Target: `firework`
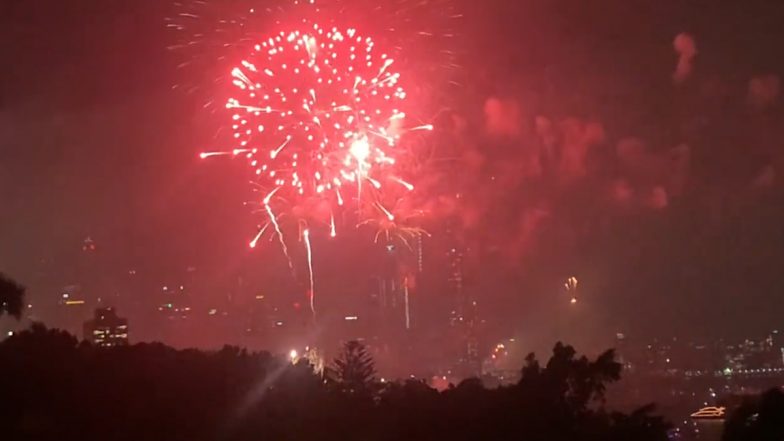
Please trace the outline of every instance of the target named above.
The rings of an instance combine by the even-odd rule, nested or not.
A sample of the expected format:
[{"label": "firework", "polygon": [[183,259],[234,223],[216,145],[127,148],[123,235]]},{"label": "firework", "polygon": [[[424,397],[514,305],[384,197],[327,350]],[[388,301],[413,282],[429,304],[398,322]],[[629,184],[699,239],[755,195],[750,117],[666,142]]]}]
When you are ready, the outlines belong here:
[{"label": "firework", "polygon": [[[408,132],[432,130],[432,125],[422,124],[405,128],[406,91],[401,83],[401,74],[394,70],[395,61],[388,53],[378,49],[372,38],[360,35],[355,29],[326,28],[305,19],[297,29],[278,32],[256,44],[252,53],[230,71],[236,95],[228,97],[225,106],[230,119],[233,146],[230,150],[203,152],[200,157],[227,156],[244,158],[253,171],[257,190],[266,192],[261,205],[281,238],[274,206],[305,206],[319,208],[306,211],[304,220],[329,223],[331,237],[335,235],[334,213],[349,197],[362,203],[363,187],[378,190],[390,183],[411,191],[415,186],[394,174],[401,136]],[[383,211],[387,211],[380,203],[374,202]]]},{"label": "firework", "polygon": [[[200,153],[201,158],[223,157],[243,160],[249,167],[259,213],[263,213],[264,221],[248,245],[254,249],[265,233],[277,238],[291,271],[295,276],[295,265],[291,255],[288,234],[291,225],[297,225],[299,243],[304,244],[308,273],[308,299],[315,318],[315,287],[311,233],[326,230],[331,238],[337,236],[340,226],[334,220],[355,216],[357,225],[374,224],[377,229],[375,240],[383,233],[389,241],[396,237],[410,248],[410,241],[425,231],[403,225],[413,216],[394,214],[400,211],[400,193],[414,192],[414,183],[405,178],[398,164],[409,152],[403,141],[408,133],[431,131],[434,126],[418,121],[409,125],[410,100],[396,57],[400,49],[379,42],[351,26],[339,26],[336,18],[310,2],[293,2],[300,8],[293,18],[273,20],[264,27],[272,31],[264,35],[242,30],[231,48],[241,47],[247,51],[228,71],[222,114],[230,131],[226,148]],[[218,28],[227,29],[249,24],[256,11],[250,8],[247,17],[234,21],[222,21]],[[205,46],[206,33],[194,40],[194,45]],[[189,14],[183,18],[198,19],[199,15]],[[212,106],[217,99],[212,99],[206,104]],[[387,207],[385,200],[396,201]],[[346,5],[336,0],[333,5]]]},{"label": "firework", "polygon": [[578,279],[573,276],[566,279],[564,286],[565,290],[570,294],[570,303],[573,304],[577,303],[578,300],[577,295]]},{"label": "firework", "polygon": [[322,29],[319,25],[305,22],[302,30],[283,31],[256,45],[254,53],[230,72],[239,96],[227,98],[226,109],[230,111],[231,124],[235,145],[230,153],[244,156],[265,187],[271,187],[290,198],[313,197],[329,199],[340,206],[346,187],[355,186],[360,190],[364,181],[379,188],[384,167],[395,165],[394,149],[401,136],[400,126],[406,115],[402,110],[406,93],[400,83],[400,74],[392,70],[394,60],[385,53],[376,54],[372,38],[360,36],[355,30]]}]

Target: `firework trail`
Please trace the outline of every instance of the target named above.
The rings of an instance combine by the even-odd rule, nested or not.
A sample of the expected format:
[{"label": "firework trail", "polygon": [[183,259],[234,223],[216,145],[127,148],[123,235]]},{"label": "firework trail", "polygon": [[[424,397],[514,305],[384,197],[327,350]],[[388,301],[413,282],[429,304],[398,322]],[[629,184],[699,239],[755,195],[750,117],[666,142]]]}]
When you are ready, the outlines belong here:
[{"label": "firework trail", "polygon": [[410,329],[410,312],[409,297],[409,293],[408,278],[404,278],[404,292],[405,314],[405,327],[407,330]]},{"label": "firework trail", "polygon": [[258,233],[256,235],[249,244],[250,249],[251,248],[255,248],[259,239],[264,235],[264,233],[269,226],[271,222],[267,222],[263,227],[259,229]]},{"label": "firework trail", "polygon": [[[273,224],[283,252],[287,260],[290,270],[293,274],[294,269],[291,257],[290,257],[287,246],[283,237],[283,233],[277,220],[277,217],[272,210],[269,203],[272,196],[277,192],[279,188],[276,188],[265,197],[263,202],[266,212],[269,217],[271,223]],[[256,241],[260,236],[258,234]],[[255,240],[253,243],[255,244]]]},{"label": "firework trail", "polygon": [[315,311],[315,297],[314,280],[312,260],[312,249],[310,240],[309,235],[309,229],[304,229],[303,236],[306,247],[307,255],[307,262],[309,274],[309,287],[308,294],[311,311],[315,320],[316,309]]}]

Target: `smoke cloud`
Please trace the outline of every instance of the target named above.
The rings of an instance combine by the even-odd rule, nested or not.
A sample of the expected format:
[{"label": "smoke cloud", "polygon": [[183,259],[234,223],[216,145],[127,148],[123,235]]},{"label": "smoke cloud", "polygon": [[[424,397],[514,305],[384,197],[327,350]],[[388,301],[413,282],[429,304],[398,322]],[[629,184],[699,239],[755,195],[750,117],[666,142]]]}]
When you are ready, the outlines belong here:
[{"label": "smoke cloud", "polygon": [[780,78],[775,75],[769,74],[752,78],[749,83],[748,90],[748,100],[751,105],[758,109],[764,109],[772,105],[778,98],[780,91]]},{"label": "smoke cloud", "polygon": [[673,46],[679,57],[675,72],[673,74],[673,79],[675,83],[682,83],[689,77],[692,71],[692,62],[697,53],[696,43],[693,37],[687,33],[679,33],[674,40]]},{"label": "smoke cloud", "polygon": [[485,121],[485,128],[487,133],[493,135],[503,137],[515,138],[520,136],[522,131],[521,123],[522,121],[520,108],[517,102],[510,99],[488,98],[485,103],[484,107]]}]

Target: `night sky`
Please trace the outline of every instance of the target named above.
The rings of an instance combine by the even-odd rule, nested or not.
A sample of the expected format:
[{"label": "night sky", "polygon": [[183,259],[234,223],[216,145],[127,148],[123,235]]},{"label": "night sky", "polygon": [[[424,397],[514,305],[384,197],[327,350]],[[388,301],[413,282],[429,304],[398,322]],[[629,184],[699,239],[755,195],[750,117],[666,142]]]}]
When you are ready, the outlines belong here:
[{"label": "night sky", "polygon": [[[506,332],[524,337],[531,345],[549,345],[562,321],[570,319],[586,340],[602,341],[618,331],[647,336],[744,336],[780,326],[784,311],[781,283],[784,246],[784,130],[779,80],[784,71],[784,4],[767,1],[492,1],[456,3],[464,13],[453,48],[459,68],[450,73],[457,84],[428,85],[447,112],[438,119],[432,143],[459,159],[451,168],[434,171],[424,183],[430,189],[428,228],[436,234],[450,221],[475,254],[470,273],[484,316]],[[197,154],[214,142],[218,117],[203,107],[204,91],[189,94],[174,86],[202,80],[177,67],[183,55],[167,49],[175,40],[165,21],[178,9],[169,2],[149,0],[3,0],[0,11],[0,270],[28,285],[33,303],[52,294],[35,289],[42,265],[63,281],[86,236],[96,241],[109,272],[135,267],[156,275],[195,265],[214,278],[255,265],[262,280],[286,265],[273,245],[251,252],[246,245],[256,222],[242,204],[249,196],[243,168],[229,161],[201,162]],[[352,291],[350,263],[360,261],[366,245],[325,246],[315,263],[328,285],[342,279]],[[580,311],[571,308],[561,289],[564,278],[574,275],[580,279]],[[461,202],[450,204],[447,198],[459,193]]]}]

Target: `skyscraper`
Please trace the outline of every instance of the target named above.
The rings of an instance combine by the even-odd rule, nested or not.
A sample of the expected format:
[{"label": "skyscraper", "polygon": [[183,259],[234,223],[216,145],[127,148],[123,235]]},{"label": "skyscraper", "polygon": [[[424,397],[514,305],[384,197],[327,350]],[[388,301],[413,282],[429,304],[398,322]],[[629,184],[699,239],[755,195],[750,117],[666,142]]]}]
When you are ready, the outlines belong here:
[{"label": "skyscraper", "polygon": [[447,278],[447,285],[448,293],[451,299],[451,308],[449,316],[449,323],[455,336],[457,344],[457,358],[458,364],[457,369],[462,372],[464,376],[478,375],[481,370],[481,366],[478,329],[477,302],[468,294],[465,283],[464,260],[465,256],[463,248],[455,244],[446,252],[448,269]]},{"label": "skyscraper", "polygon": [[390,243],[384,246],[380,262],[380,266],[376,280],[377,284],[376,289],[370,294],[380,311],[381,317],[384,323],[385,327],[394,329],[405,325],[405,312],[404,285],[401,273],[400,262],[400,251],[395,245]]},{"label": "skyscraper", "polygon": [[447,276],[448,288],[448,292],[452,300],[451,305],[452,309],[450,312],[450,325],[456,326],[465,320],[464,316],[465,310],[465,295],[463,281],[463,253],[458,248],[454,247],[447,252],[448,264],[448,272]]},{"label": "skyscraper", "polygon": [[84,339],[99,347],[110,347],[128,345],[128,324],[126,319],[118,317],[114,309],[110,307],[106,308],[99,308],[95,310],[93,319],[87,321],[84,325]]}]

